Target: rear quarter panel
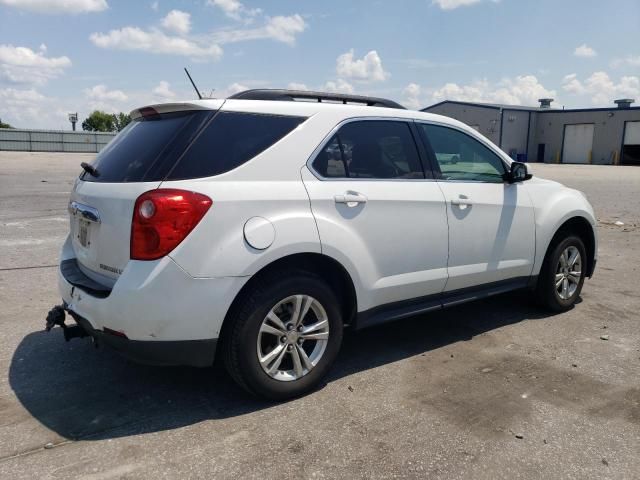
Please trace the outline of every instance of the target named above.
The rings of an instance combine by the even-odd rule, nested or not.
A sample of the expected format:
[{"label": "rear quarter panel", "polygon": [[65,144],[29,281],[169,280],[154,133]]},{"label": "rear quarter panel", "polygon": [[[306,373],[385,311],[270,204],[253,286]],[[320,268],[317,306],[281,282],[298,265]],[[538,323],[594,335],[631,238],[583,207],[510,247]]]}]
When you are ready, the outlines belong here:
[{"label": "rear quarter panel", "polygon": [[[209,196],[213,202],[210,210],[191,233],[170,255],[182,268],[195,277],[250,276],[277,259],[297,253],[320,253],[321,249],[317,227],[311,211],[308,195],[300,176],[300,170],[316,147],[337,121],[332,115],[313,115],[278,142],[246,163],[227,173],[213,177],[190,180],[164,182],[161,188],[180,188],[195,191]],[[254,217],[261,217],[272,223],[276,235],[271,246],[263,250],[252,248],[245,240],[243,230],[247,221]]]}]

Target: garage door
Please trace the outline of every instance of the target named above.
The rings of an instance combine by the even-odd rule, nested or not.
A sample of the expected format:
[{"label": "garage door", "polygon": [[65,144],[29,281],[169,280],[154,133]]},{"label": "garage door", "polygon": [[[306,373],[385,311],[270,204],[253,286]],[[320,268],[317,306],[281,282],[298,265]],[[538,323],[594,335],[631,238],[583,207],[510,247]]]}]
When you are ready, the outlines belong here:
[{"label": "garage door", "polygon": [[573,125],[565,125],[564,136],[564,141],[562,159],[562,163],[589,163],[591,159],[591,153],[593,144],[594,124],[575,124]]},{"label": "garage door", "polygon": [[620,163],[630,165],[640,165],[640,121],[628,121],[625,126],[624,144]]}]

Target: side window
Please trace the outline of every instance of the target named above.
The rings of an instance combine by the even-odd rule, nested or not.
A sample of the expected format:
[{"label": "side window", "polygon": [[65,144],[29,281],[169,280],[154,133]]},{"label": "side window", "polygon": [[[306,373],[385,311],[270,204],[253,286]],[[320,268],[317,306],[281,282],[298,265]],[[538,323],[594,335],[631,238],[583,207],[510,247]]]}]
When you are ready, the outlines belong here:
[{"label": "side window", "polygon": [[505,170],[504,164],[500,158],[488,148],[470,136],[457,130],[446,127],[426,124],[419,124],[426,136],[435,156],[443,178],[448,180],[475,181],[502,183]]},{"label": "side window", "polygon": [[225,173],[247,162],[268,148],[272,146],[307,119],[300,117],[234,112],[220,112],[215,116],[193,143],[186,151],[170,173],[167,179],[172,180],[206,177]]},{"label": "side window", "polygon": [[341,147],[336,134],[319,154],[314,161],[313,164],[314,169],[322,176],[328,178],[343,178],[347,176],[341,150]]},{"label": "side window", "polygon": [[374,121],[359,121],[348,123],[341,128],[314,161],[313,165],[315,170],[323,176],[329,178],[343,177],[354,178],[383,179],[418,179],[425,178],[417,149],[409,125],[403,122],[376,120]]}]

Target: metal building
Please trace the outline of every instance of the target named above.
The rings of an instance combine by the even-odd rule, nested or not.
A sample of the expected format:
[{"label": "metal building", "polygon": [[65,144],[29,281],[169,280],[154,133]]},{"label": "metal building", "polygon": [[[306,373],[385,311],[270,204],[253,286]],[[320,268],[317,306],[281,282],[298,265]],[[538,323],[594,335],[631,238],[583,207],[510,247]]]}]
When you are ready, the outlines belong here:
[{"label": "metal building", "polygon": [[633,99],[618,99],[611,108],[557,109],[551,107],[552,99],[540,99],[540,107],[532,107],[452,101],[446,100],[423,109],[423,111],[452,117],[472,126],[499,146],[513,158],[523,161],[554,163],[576,163],[640,165],[640,107],[632,107]]}]

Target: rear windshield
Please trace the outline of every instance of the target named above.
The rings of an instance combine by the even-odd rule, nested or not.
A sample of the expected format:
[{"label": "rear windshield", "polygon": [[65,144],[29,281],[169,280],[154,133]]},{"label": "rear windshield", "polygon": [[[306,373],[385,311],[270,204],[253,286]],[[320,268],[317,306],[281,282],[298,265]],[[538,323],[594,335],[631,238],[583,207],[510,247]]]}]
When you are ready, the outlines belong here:
[{"label": "rear windshield", "polygon": [[212,176],[227,172],[246,162],[274,144],[304,121],[304,117],[281,116],[233,112],[194,111],[164,114],[135,120],[114,138],[99,154],[94,163],[98,177],[83,172],[81,178],[86,181],[103,182],[133,182],[175,180]]}]

